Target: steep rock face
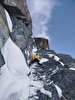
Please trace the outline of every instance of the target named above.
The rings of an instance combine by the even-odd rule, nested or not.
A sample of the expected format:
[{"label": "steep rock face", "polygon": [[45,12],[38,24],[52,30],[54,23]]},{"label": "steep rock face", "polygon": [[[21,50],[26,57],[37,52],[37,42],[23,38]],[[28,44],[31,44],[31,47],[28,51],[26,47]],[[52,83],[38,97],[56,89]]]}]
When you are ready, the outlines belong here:
[{"label": "steep rock face", "polygon": [[[4,7],[8,12],[11,18],[13,25],[13,33],[10,34],[13,41],[21,48],[25,48],[26,44],[25,43],[29,43],[27,42],[29,38],[30,39],[31,34],[32,36],[32,30],[31,32],[32,27],[32,23],[31,18],[29,12],[27,8],[26,1],[24,0],[18,0],[20,1],[16,0],[1,0],[2,3]],[[23,43],[21,43],[20,39],[22,39],[22,41]],[[17,34],[16,32],[17,30]],[[18,40],[17,38],[18,36]]]},{"label": "steep rock face", "polygon": [[11,18],[13,26],[12,32],[9,34],[14,43],[21,49],[26,59],[30,58],[29,57],[25,51],[30,53],[31,54],[32,49],[32,45],[33,39],[31,38],[32,34],[32,21],[27,7],[26,0],[1,0],[1,3],[3,6],[8,12]]},{"label": "steep rock face", "polygon": [[30,25],[31,24],[32,24],[31,18],[27,7],[26,0],[1,0],[0,2],[2,3],[4,7],[8,12],[10,14],[21,15],[25,15],[27,21],[28,19]]},{"label": "steep rock face", "polygon": [[1,48],[2,48],[9,37],[9,30],[6,16],[3,6],[2,6],[0,2],[0,67],[1,67],[5,64],[4,59],[1,53]]},{"label": "steep rock face", "polygon": [[7,40],[9,36],[9,30],[6,17],[4,9],[2,5],[0,3],[0,50],[2,46],[3,48],[3,46]]}]

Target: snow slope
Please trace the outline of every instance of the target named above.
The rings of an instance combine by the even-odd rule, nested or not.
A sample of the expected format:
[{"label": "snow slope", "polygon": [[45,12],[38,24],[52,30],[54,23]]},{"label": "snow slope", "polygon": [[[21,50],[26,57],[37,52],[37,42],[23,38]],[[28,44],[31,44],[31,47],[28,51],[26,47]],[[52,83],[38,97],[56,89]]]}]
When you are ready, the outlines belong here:
[{"label": "snow slope", "polygon": [[[0,100],[8,100],[6,99],[10,94],[18,92],[22,90],[23,93],[24,91],[24,89],[30,91],[28,90],[29,84],[29,79],[27,74],[29,73],[29,69],[27,65],[24,57],[20,49],[12,42],[11,38],[9,38],[4,46],[1,50],[2,53],[5,60],[5,64],[2,68],[2,70],[1,68],[2,73],[0,77]],[[23,98],[23,95],[22,96]]]}]

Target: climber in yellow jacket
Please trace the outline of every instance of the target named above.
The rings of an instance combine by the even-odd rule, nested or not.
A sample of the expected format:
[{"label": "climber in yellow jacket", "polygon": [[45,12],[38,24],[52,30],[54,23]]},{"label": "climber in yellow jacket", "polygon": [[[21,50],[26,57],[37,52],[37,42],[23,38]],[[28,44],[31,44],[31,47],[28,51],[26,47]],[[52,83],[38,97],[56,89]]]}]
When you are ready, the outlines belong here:
[{"label": "climber in yellow jacket", "polygon": [[34,59],[30,62],[29,66],[30,66],[34,63],[37,62],[38,64],[38,65],[42,66],[41,62],[40,64],[39,61],[39,55],[37,54],[32,57]]},{"label": "climber in yellow jacket", "polygon": [[38,54],[37,54],[33,56],[33,59],[39,59],[39,58]]}]

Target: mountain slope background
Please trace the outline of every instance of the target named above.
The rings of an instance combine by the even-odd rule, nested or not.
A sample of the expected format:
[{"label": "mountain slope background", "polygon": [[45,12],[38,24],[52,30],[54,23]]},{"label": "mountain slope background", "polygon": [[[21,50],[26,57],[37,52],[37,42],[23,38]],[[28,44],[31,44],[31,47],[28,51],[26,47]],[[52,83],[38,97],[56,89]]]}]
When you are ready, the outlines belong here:
[{"label": "mountain slope background", "polygon": [[[48,45],[48,40],[44,38],[36,38],[32,36],[32,22],[30,14],[27,8],[26,1],[24,0],[12,0],[14,1],[8,0],[1,0],[0,3],[0,70],[1,73],[0,78],[0,100],[75,100],[75,59],[74,59],[69,55],[61,54],[57,54],[54,50],[50,50],[49,43]],[[36,54],[34,53],[38,53],[40,57],[40,63],[42,63],[43,67],[43,68],[36,64],[37,63],[33,64],[29,69],[28,63],[29,64],[30,61],[33,54]],[[9,20],[10,17],[10,22]]]}]

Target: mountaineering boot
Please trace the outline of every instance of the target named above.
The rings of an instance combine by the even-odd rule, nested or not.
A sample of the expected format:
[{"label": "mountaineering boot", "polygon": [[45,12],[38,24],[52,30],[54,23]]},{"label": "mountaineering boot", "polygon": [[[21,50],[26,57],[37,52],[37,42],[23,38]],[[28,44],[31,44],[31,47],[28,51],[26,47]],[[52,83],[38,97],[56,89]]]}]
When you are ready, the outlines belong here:
[{"label": "mountaineering boot", "polygon": [[31,65],[33,64],[29,64],[29,68]]}]

